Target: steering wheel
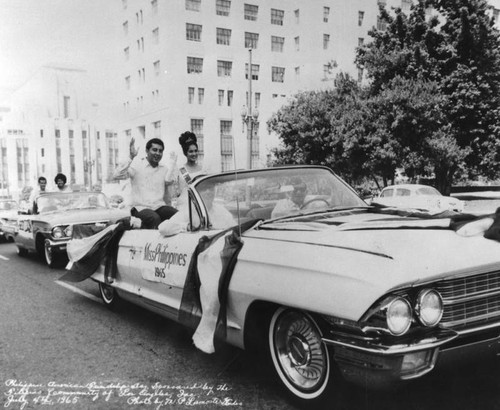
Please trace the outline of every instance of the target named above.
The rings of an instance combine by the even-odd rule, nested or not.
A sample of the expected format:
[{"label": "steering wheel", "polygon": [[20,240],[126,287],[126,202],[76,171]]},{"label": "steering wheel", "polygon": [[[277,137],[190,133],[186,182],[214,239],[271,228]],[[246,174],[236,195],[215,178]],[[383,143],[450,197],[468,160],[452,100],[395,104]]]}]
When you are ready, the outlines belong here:
[{"label": "steering wheel", "polygon": [[328,206],[330,206],[330,204],[326,199],[322,198],[313,198],[309,200],[303,203],[303,204],[300,208],[300,209],[304,209],[312,203],[315,202],[322,202],[326,204]]}]

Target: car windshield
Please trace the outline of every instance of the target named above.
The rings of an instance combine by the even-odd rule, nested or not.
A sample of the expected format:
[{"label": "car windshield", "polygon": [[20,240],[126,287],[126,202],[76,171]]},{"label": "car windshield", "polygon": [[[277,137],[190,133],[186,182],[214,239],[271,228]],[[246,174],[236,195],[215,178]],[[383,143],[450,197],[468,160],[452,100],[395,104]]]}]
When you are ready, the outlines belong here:
[{"label": "car windshield", "polygon": [[195,188],[201,196],[207,210],[210,224],[222,228],[231,226],[231,216],[235,225],[238,217],[266,219],[305,214],[335,208],[366,207],[367,205],[350,187],[329,170],[325,168],[274,168],[256,171],[227,174],[206,179],[197,184]]},{"label": "car windshield", "polygon": [[0,211],[9,210],[16,210],[18,207],[17,202],[15,201],[0,201]]},{"label": "car windshield", "polygon": [[442,195],[439,192],[439,191],[432,187],[420,187],[422,188],[418,188],[416,192],[418,196],[419,195],[425,195],[438,196]]},{"label": "car windshield", "polygon": [[58,193],[52,194],[52,193],[43,195],[37,198],[36,203],[37,213],[44,213],[58,211],[64,211],[76,209],[108,208],[108,204],[106,196],[104,194],[96,192],[75,192],[73,193]]}]

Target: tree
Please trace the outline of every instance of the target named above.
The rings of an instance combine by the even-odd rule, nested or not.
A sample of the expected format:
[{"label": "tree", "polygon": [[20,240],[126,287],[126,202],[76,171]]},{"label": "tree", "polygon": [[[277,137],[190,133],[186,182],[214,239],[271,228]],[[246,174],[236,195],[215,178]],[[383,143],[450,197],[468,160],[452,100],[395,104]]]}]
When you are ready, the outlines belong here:
[{"label": "tree", "polygon": [[[370,34],[374,41],[358,50],[357,64],[365,67],[371,81],[370,94],[376,96],[382,93],[385,85],[395,78],[420,79],[437,83],[437,93],[442,95],[441,109],[446,122],[435,135],[433,143],[421,145],[428,151],[423,152],[431,161],[438,189],[444,193],[449,193],[453,179],[459,169],[466,169],[470,177],[481,175],[493,177],[500,173],[499,150],[500,65],[499,36],[488,13],[488,6],[485,0],[421,0],[413,7],[409,17],[396,8],[394,17],[383,8],[380,15],[388,22],[386,31],[373,30]],[[426,12],[430,5],[438,14],[433,18],[428,18]]]}]

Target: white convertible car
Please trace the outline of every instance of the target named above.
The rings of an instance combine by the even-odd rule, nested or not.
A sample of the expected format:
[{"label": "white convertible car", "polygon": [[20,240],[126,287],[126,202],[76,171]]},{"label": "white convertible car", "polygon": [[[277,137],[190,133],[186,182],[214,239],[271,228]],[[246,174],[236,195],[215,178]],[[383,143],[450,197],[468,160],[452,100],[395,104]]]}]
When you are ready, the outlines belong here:
[{"label": "white convertible car", "polygon": [[[197,178],[189,187],[190,211],[168,237],[155,230],[125,230],[119,242],[116,269],[110,273],[98,268],[91,277],[98,282],[104,303],[110,307],[124,299],[197,329],[194,336],[210,350],[212,332],[198,333],[206,314],[212,315],[205,330],[218,324],[216,333],[226,342],[244,349],[254,347],[265,349],[282,384],[295,399],[310,404],[329,399],[343,379],[374,387],[421,377],[456,354],[462,361],[470,350],[496,353],[500,331],[500,243],[483,235],[494,219],[483,218],[469,223],[472,229],[457,229],[467,221],[466,216],[449,211],[441,215],[409,214],[393,208],[367,206],[349,186],[326,167],[300,166],[224,173]],[[232,236],[240,246],[224,257]],[[212,236],[222,232],[221,240]],[[207,275],[209,265],[216,268]]]}]

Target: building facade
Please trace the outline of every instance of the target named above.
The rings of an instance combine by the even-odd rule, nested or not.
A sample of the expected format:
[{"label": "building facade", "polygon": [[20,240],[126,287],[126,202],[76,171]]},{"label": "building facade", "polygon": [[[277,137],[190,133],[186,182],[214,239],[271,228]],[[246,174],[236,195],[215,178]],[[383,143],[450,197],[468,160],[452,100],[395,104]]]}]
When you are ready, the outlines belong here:
[{"label": "building facade", "polygon": [[[120,147],[127,153],[130,137],[141,144],[154,137],[160,137],[165,143],[167,152],[174,149],[182,156],[177,137],[185,130],[191,130],[199,136],[200,150],[206,167],[214,171],[248,167],[262,167],[266,165],[270,149],[278,144],[278,139],[267,131],[266,122],[289,98],[299,91],[332,88],[335,76],[341,71],[349,73],[353,78],[362,80],[362,74],[354,62],[356,48],[368,38],[368,31],[377,24],[378,0],[178,0],[170,2],[159,0],[121,0],[123,39],[120,52],[123,58],[123,104],[124,120],[119,131]],[[397,5],[409,7],[412,2],[398,0]],[[252,136],[251,149],[248,141]]]},{"label": "building facade", "polygon": [[9,105],[10,110],[3,113],[0,125],[0,195],[17,198],[24,187],[28,186],[35,187],[39,176],[46,176],[50,187],[54,185],[54,176],[61,171],[67,176],[68,184],[77,189],[88,189],[97,183],[102,184],[109,181],[118,159],[117,134],[109,123],[105,127],[99,117],[99,107],[88,100],[86,91],[88,84],[85,71],[78,69],[50,66],[40,68],[25,84],[12,94]]}]

